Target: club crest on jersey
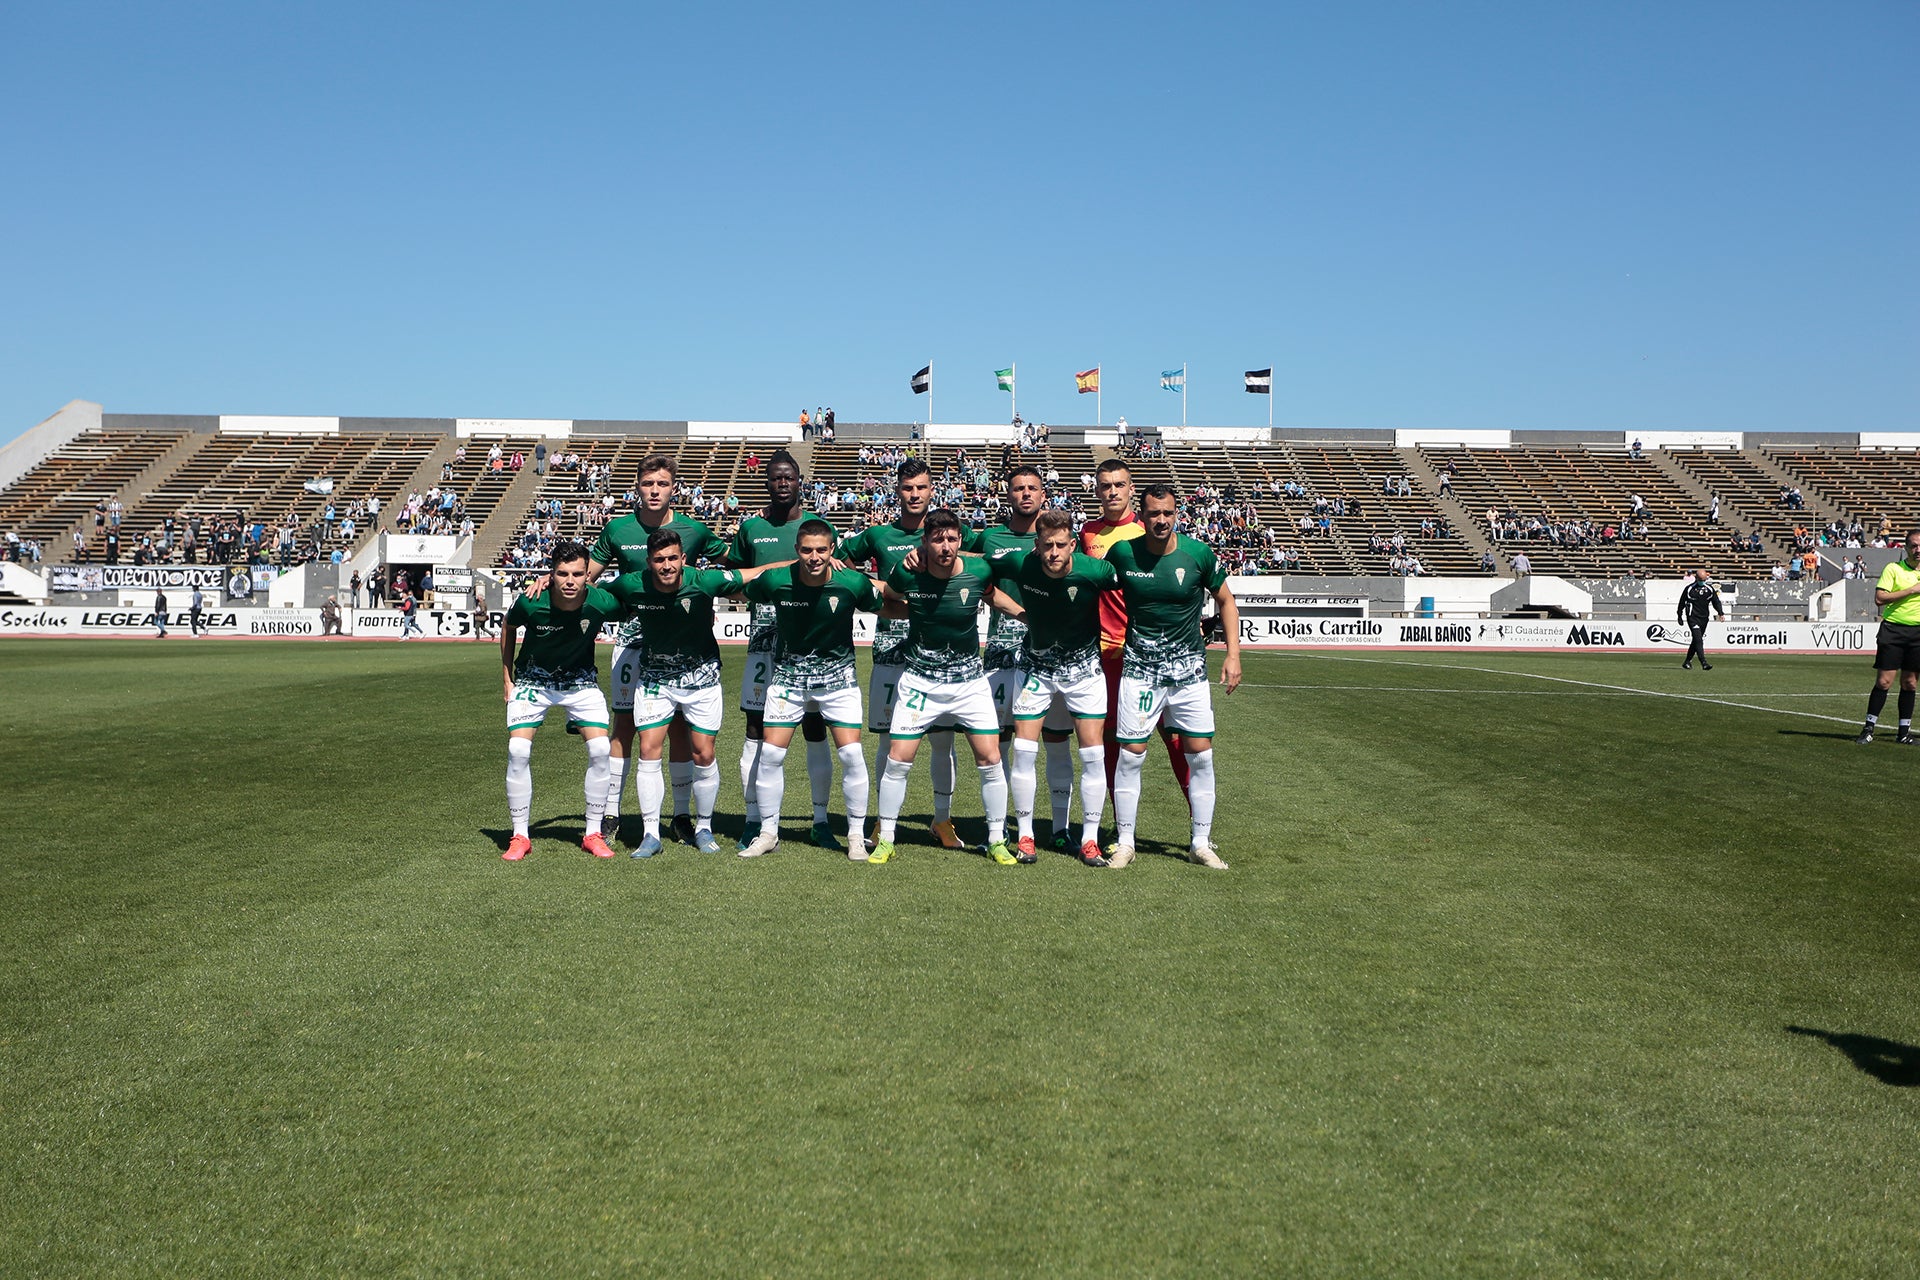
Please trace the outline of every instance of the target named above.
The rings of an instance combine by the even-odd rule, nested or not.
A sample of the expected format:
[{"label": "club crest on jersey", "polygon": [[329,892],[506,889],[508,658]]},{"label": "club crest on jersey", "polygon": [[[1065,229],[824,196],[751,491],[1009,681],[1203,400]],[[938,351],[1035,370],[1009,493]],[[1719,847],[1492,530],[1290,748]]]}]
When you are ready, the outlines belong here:
[{"label": "club crest on jersey", "polygon": [[837,613],[838,606],[840,602],[837,598],[829,598],[829,606],[830,612]]},{"label": "club crest on jersey", "polygon": [[970,593],[970,589],[963,587],[960,591],[960,597],[963,605],[969,603]]},{"label": "club crest on jersey", "polygon": [[590,619],[582,619],[579,623],[580,630],[584,633],[588,632],[592,624]]},{"label": "club crest on jersey", "polygon": [[1184,567],[1177,567],[1175,571],[1176,579],[1177,583],[1184,585],[1184,580],[1186,571]]},{"label": "club crest on jersey", "polygon": [[692,601],[691,597],[685,597],[680,600],[682,611],[690,614]]},{"label": "club crest on jersey", "polygon": [[1078,585],[1070,585],[1067,589],[1068,598],[1071,602],[1077,600]]}]

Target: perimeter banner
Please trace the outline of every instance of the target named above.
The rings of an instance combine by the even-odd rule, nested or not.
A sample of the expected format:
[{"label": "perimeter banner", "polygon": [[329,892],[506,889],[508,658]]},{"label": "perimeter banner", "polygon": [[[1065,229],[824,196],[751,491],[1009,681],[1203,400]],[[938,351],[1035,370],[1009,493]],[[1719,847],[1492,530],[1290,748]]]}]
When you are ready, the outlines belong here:
[{"label": "perimeter banner", "polygon": [[150,590],[157,589],[191,591],[196,586],[208,593],[218,592],[226,581],[227,567],[220,565],[176,565],[154,566],[116,565],[54,565],[49,567],[48,587],[55,592],[97,592],[113,590]]},{"label": "perimeter banner", "polygon": [[[1487,649],[1648,652],[1673,651],[1684,653],[1691,639],[1686,627],[1672,622],[1505,619],[1466,620],[1358,619],[1349,616],[1295,617],[1242,617],[1240,621],[1242,645],[1257,648],[1343,648],[1398,647],[1424,649]],[[1869,622],[1813,623],[1796,621],[1772,623],[1741,622],[1709,623],[1705,640],[1708,652],[1873,653],[1877,624]]]}]

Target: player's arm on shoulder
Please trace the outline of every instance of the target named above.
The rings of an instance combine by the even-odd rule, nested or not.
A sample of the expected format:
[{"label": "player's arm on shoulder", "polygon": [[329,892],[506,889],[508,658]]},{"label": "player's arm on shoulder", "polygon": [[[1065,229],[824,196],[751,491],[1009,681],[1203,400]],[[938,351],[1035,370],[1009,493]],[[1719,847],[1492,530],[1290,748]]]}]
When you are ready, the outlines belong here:
[{"label": "player's arm on shoulder", "polygon": [[1240,633],[1237,603],[1229,584],[1223,575],[1215,586],[1214,593],[1219,609],[1227,652],[1223,664],[1223,685],[1229,696],[1241,684],[1242,672],[1240,652]]},{"label": "player's arm on shoulder", "polygon": [[992,608],[1016,620],[1024,621],[1026,617],[1025,608],[997,586],[990,588],[989,603]]},{"label": "player's arm on shoulder", "polygon": [[[735,567],[728,570],[738,581],[741,586],[751,583],[770,570],[791,567],[796,561],[790,559],[749,567]],[[734,595],[741,594],[737,586],[733,591],[725,593]]]}]

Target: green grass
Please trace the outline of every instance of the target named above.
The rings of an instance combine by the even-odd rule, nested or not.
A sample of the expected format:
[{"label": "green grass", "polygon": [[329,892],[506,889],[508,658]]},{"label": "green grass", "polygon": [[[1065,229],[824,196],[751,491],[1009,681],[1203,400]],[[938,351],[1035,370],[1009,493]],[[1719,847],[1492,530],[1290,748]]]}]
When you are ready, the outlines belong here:
[{"label": "green grass", "polygon": [[[1151,753],[1139,864],[1103,874],[1054,855],[1026,869],[932,849],[910,815],[895,864],[869,869],[803,846],[803,753],[790,757],[788,844],[757,864],[670,846],[664,858],[596,863],[576,849],[583,750],[553,724],[535,748],[535,854],[519,867],[501,863],[503,737],[496,662],[489,646],[7,641],[0,650],[0,765],[7,779],[0,1029],[0,1275],[382,1273],[671,1274],[1907,1274],[1920,1262],[1913,1175],[1920,1108],[1920,844],[1912,836],[1916,751],[1848,744],[1868,679],[1862,660],[1729,656],[1709,675],[1627,655],[1249,655],[1245,690],[1219,699],[1222,875],[1154,854],[1185,839],[1162,755]],[[1613,694],[1494,670],[1729,698],[1763,709]],[[721,735],[723,831],[738,819],[736,717]],[[923,762],[908,815],[927,809]],[[959,811],[979,805],[963,770]]]}]

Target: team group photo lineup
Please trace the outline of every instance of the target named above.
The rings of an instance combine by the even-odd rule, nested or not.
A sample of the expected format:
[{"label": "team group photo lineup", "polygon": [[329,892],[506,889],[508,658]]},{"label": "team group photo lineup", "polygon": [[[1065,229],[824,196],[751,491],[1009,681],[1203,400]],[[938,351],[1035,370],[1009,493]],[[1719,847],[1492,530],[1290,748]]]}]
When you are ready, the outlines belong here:
[{"label": "team group photo lineup", "polygon": [[[632,778],[632,859],[656,857],[669,837],[706,854],[723,851],[715,826],[721,795],[720,740],[735,707],[740,717],[740,819],[732,851],[754,859],[780,847],[788,755],[799,732],[810,789],[807,843],[874,866],[893,860],[911,772],[925,742],[933,795],[930,843],[961,851],[954,810],[961,738],[978,777],[986,856],[998,865],[1033,865],[1046,848],[1095,868],[1124,868],[1134,860],[1144,770],[1157,735],[1188,809],[1187,857],[1202,868],[1228,869],[1211,836],[1217,800],[1209,636],[1224,644],[1220,689],[1228,696],[1241,684],[1238,613],[1226,570],[1206,544],[1179,531],[1180,497],[1165,483],[1136,489],[1126,462],[1112,457],[1097,466],[1098,517],[1086,519],[1049,502],[1040,470],[1013,464],[1002,477],[1002,520],[976,528],[934,501],[930,466],[909,450],[893,468],[894,516],[846,536],[804,503],[805,483],[794,457],[779,449],[764,461],[765,506],[743,513],[731,543],[675,507],[676,458],[658,451],[639,462],[633,509],[609,520],[592,546],[562,539],[507,610],[500,637],[508,740],[506,791],[512,831],[502,858],[518,863],[532,853],[532,742],[556,707],[586,748],[583,850],[597,858],[615,857]],[[746,646],[724,661],[715,626],[715,600],[743,601],[752,611]],[[855,663],[859,616],[870,615],[871,669],[863,695]],[[846,824],[843,844],[828,812],[837,766]],[[1043,839],[1035,822],[1042,767],[1052,816]],[[614,640],[604,689],[596,644],[605,628]],[[1101,840],[1109,799],[1111,840]],[[1081,821],[1070,821],[1077,788]]]}]

